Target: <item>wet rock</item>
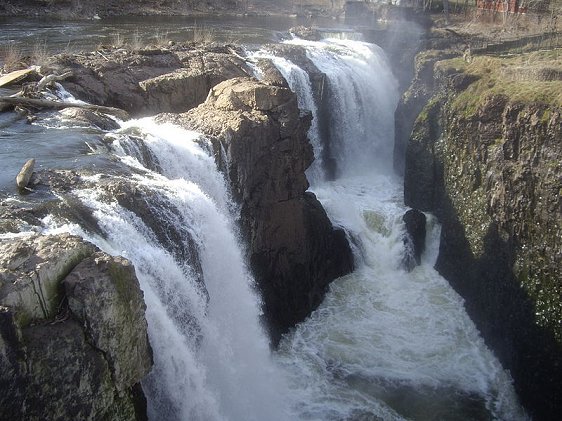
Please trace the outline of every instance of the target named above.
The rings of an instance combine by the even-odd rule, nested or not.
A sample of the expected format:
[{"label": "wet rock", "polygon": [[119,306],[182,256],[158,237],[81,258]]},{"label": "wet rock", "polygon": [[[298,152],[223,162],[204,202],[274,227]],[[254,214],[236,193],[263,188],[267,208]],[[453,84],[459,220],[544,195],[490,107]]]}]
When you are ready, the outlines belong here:
[{"label": "wet rock", "polygon": [[17,186],[20,190],[26,188],[29,181],[33,173],[35,163],[35,159],[29,159],[24,165],[16,177],[16,182]]},{"label": "wet rock", "polygon": [[425,248],[426,226],[426,215],[416,209],[410,209],[404,214],[403,219],[405,224],[406,232],[403,240],[405,247],[405,255],[403,261],[404,267],[410,272],[416,265],[420,265],[421,261],[421,256]]},{"label": "wet rock", "polygon": [[22,238],[0,240],[0,387],[3,392],[0,396],[0,418],[35,420],[71,418],[89,420],[105,419],[136,420],[146,419],[146,411],[138,384],[151,368],[151,349],[148,342],[143,299],[132,265],[124,259],[107,255],[81,239],[67,234],[51,236],[32,235]]},{"label": "wet rock", "polygon": [[293,35],[299,38],[312,41],[318,41],[322,39],[322,36],[319,30],[311,27],[302,26],[298,26],[289,29],[289,32]]},{"label": "wet rock", "polygon": [[229,180],[235,198],[241,205],[241,225],[249,244],[250,265],[263,296],[265,316],[274,342],[278,341],[281,334],[309,315],[320,303],[330,281],[350,271],[353,265],[352,255],[344,233],[332,226],[324,210],[313,194],[306,192],[308,185],[304,172],[313,160],[312,149],[306,136],[310,123],[310,114],[300,114],[294,94],[288,88],[268,85],[249,78],[238,78],[221,83],[212,89],[205,103],[185,114],[159,116],[161,120],[171,121],[189,128],[201,131],[211,137],[217,161]]},{"label": "wet rock", "polygon": [[89,126],[94,126],[102,130],[107,131],[113,130],[119,128],[119,124],[109,117],[93,111],[77,108],[66,108],[59,113],[64,120],[68,120],[72,122]]}]

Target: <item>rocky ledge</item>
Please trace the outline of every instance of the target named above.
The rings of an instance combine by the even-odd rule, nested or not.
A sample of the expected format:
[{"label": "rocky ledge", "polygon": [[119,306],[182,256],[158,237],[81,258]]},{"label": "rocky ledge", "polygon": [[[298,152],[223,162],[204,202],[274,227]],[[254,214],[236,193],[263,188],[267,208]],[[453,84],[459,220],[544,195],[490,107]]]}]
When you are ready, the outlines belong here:
[{"label": "rocky ledge", "polygon": [[[562,111],[560,67],[549,51],[505,58],[479,56],[444,60],[433,52],[425,52],[418,63],[418,74],[397,115],[397,124],[412,125],[406,151],[405,168],[405,203],[415,208],[436,213],[442,224],[441,244],[436,268],[466,300],[465,305],[486,341],[515,380],[515,386],[522,402],[535,420],[556,420],[562,410],[559,393],[562,387],[562,132],[561,118]],[[417,117],[413,123],[408,115]]]},{"label": "rocky ledge", "polygon": [[0,240],[0,390],[0,419],[53,420],[72,419],[95,420],[146,420],[146,403],[140,382],[152,367],[152,352],[148,340],[143,295],[131,264],[124,258],[108,256],[91,244],[69,234],[47,235],[32,235]]},{"label": "rocky ledge", "polygon": [[65,72],[73,73],[63,83],[65,88],[76,97],[93,104],[119,108],[127,111],[134,116],[142,116],[153,115],[160,112],[183,112],[197,106],[205,100],[210,89],[217,84],[230,78],[249,75],[250,71],[234,46],[209,46],[205,47],[192,43],[172,44],[164,48],[155,46],[138,49],[128,46],[102,48],[94,52],[77,54],[61,54],[50,58],[42,68],[43,74],[61,74]]},{"label": "rocky ledge", "polygon": [[248,241],[249,262],[263,297],[265,314],[273,340],[277,342],[282,334],[309,315],[321,302],[329,283],[334,279],[351,271],[353,263],[352,254],[343,231],[332,226],[323,208],[313,194],[307,191],[308,185],[304,172],[313,160],[312,150],[307,138],[310,114],[301,114],[298,108],[295,94],[285,87],[259,82],[251,78],[236,78],[224,82],[213,88],[204,104],[184,114],[164,114],[160,118],[204,133],[211,138],[219,166],[225,173],[231,184],[234,197],[241,205],[241,228]]}]

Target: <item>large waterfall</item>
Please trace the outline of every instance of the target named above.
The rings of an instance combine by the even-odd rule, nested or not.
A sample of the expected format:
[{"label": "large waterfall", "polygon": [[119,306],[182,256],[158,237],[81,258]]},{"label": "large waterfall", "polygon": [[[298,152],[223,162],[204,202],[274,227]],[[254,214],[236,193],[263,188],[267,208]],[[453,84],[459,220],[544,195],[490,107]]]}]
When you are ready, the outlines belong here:
[{"label": "large waterfall", "polygon": [[[306,72],[289,60],[261,50],[256,56],[270,58],[299,96],[299,105],[312,113],[316,121],[309,133],[318,160],[309,172],[312,189],[324,206],[334,224],[345,228],[354,248],[357,269],[353,273],[334,282],[324,302],[312,316],[283,339],[277,357],[290,375],[291,388],[295,393],[294,418],[320,420],[374,419],[393,420],[408,419],[431,420],[505,419],[512,420],[526,418],[517,402],[509,376],[485,345],[476,328],[465,312],[462,300],[433,268],[438,251],[439,226],[430,216],[426,249],[421,265],[409,273],[402,268],[404,225],[401,218],[406,210],[402,198],[402,180],[392,174],[393,112],[397,102],[397,86],[383,52],[376,46],[356,41],[330,40],[315,42],[296,39],[288,43],[305,47],[307,57],[328,78],[329,88],[323,87],[321,105]],[[329,180],[322,165],[327,145],[335,164],[334,178]],[[323,138],[318,128],[320,124],[328,125]],[[318,111],[323,107],[330,112],[323,114]]]},{"label": "large waterfall", "polygon": [[439,225],[429,216],[427,245],[422,264],[409,273],[402,268],[404,242],[402,180],[392,173],[393,112],[398,99],[397,86],[381,48],[357,41],[327,40],[319,42],[292,40],[287,43],[306,50],[306,55],[325,79],[319,93],[306,70],[286,57],[261,50],[254,55],[271,59],[297,94],[300,107],[314,115],[309,135],[317,159],[306,172],[312,188],[335,225],[345,229],[355,254],[356,271],[334,282],[321,307],[282,339],[279,349],[272,353],[260,323],[260,301],[243,258],[243,247],[235,223],[237,208],[231,200],[223,176],[217,169],[207,140],[199,134],[148,119],[130,121],[105,136],[108,150],[130,172],[92,176],[74,195],[91,210],[101,231],[97,232],[51,217],[45,220],[50,232],[70,231],[86,238],[107,252],[132,260],[145,296],[150,340],[154,353],[154,368],[144,383],[151,420],[425,420],[526,419],[516,400],[509,374],[503,370],[464,311],[462,300],[433,268],[438,251]]},{"label": "large waterfall", "polygon": [[132,177],[113,176],[112,184],[124,183],[141,192],[149,217],[145,220],[122,206],[113,198],[108,200],[102,189],[96,187],[74,191],[75,195],[92,210],[103,232],[103,238],[86,233],[77,225],[58,226],[53,220],[51,232],[66,230],[82,235],[109,253],[125,256],[133,262],[145,297],[150,340],[154,353],[154,368],[143,385],[147,396],[150,420],[283,420],[289,403],[284,400],[287,394],[282,375],[271,360],[268,341],[259,323],[260,303],[253,289],[253,281],[246,268],[234,222],[235,208],[230,200],[224,180],[200,135],[169,125],[158,125],[149,119],[126,122],[120,130],[110,135],[112,153],[136,171]]}]

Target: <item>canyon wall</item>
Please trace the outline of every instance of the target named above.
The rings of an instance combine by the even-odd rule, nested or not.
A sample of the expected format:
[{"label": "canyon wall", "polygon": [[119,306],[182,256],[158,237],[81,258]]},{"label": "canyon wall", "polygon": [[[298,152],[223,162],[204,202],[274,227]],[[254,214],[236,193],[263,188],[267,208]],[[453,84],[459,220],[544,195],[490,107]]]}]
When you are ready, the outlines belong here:
[{"label": "canyon wall", "polygon": [[487,342],[513,377],[522,402],[535,420],[556,419],[562,409],[559,395],[562,385],[562,101],[562,73],[551,52],[534,53],[506,58],[479,56],[444,60],[452,52],[427,51],[418,56],[417,75],[397,111],[397,142],[403,141],[404,134],[409,134],[405,153],[405,203],[411,207],[435,213],[442,223],[441,245],[436,268],[465,299],[465,306]]}]

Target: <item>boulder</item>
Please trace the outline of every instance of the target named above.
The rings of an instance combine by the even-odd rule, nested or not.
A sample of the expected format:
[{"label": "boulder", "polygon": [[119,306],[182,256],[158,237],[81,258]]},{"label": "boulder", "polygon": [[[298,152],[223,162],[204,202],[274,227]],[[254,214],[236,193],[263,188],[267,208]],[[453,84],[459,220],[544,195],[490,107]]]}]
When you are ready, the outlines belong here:
[{"label": "boulder", "polygon": [[84,109],[70,107],[59,112],[63,120],[66,120],[77,124],[89,126],[94,126],[102,130],[107,131],[114,130],[119,128],[119,124],[109,117],[100,113]]},{"label": "boulder", "polygon": [[79,263],[63,282],[70,311],[86,329],[86,333],[96,348],[102,351],[110,367],[117,390],[122,391],[139,381],[150,369],[152,362],[151,349],[148,342],[146,321],[144,317],[146,307],[141,290],[132,265],[129,261],[121,257],[113,257],[101,252],[98,252]]},{"label": "boulder", "polygon": [[421,256],[425,248],[426,226],[426,218],[425,214],[415,209],[410,209],[404,214],[403,219],[406,231],[403,240],[405,247],[405,255],[403,261],[405,269],[410,271],[417,265],[421,265]]},{"label": "boulder", "polygon": [[147,334],[143,296],[131,264],[123,258],[110,256],[97,250],[95,246],[68,234],[50,235],[34,235],[0,241],[0,387],[0,418],[35,420],[79,419],[88,420],[108,419],[121,420],[146,420],[146,403],[139,383],[152,367],[152,356]]}]

